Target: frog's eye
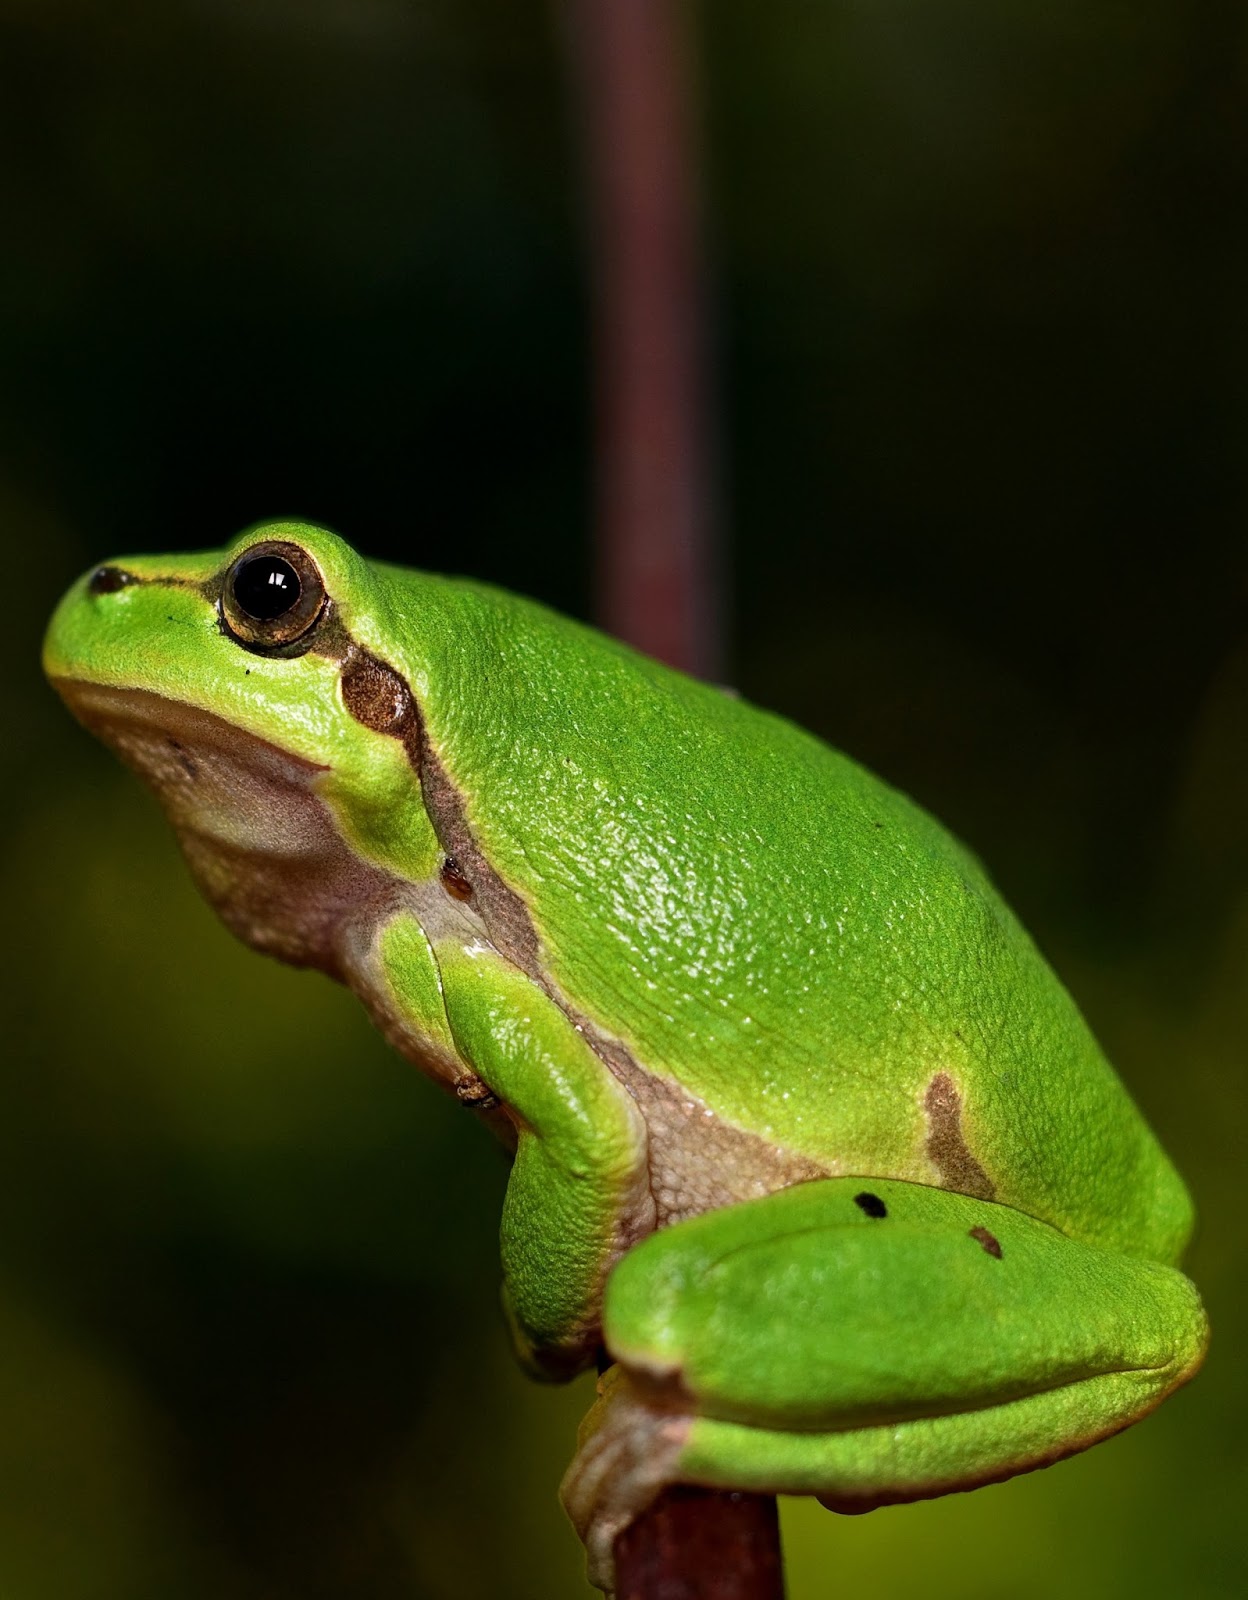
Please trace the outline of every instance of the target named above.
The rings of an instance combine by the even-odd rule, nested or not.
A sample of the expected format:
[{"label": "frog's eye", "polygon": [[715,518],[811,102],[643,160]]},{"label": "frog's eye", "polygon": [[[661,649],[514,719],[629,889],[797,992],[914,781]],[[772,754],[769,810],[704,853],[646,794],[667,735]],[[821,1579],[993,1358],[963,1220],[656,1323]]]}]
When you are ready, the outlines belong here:
[{"label": "frog's eye", "polygon": [[223,619],[229,632],[245,647],[260,652],[283,652],[308,639],[324,610],[327,598],[320,574],[307,552],[289,541],[265,541],[248,548],[234,562],[225,575],[221,599]]}]

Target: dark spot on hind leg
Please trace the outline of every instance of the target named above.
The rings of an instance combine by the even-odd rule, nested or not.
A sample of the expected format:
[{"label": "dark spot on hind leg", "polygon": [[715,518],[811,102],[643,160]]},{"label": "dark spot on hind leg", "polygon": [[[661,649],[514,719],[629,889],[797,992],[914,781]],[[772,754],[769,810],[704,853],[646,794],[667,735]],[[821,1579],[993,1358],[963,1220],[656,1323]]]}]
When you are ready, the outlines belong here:
[{"label": "dark spot on hind leg", "polygon": [[1002,1248],[998,1240],[989,1230],[981,1226],[977,1226],[969,1229],[969,1236],[977,1241],[985,1252],[998,1260],[1002,1259]]},{"label": "dark spot on hind leg", "polygon": [[888,1213],[886,1205],[880,1197],[870,1192],[861,1192],[854,1197],[855,1203],[867,1216],[874,1218],[886,1218]]}]

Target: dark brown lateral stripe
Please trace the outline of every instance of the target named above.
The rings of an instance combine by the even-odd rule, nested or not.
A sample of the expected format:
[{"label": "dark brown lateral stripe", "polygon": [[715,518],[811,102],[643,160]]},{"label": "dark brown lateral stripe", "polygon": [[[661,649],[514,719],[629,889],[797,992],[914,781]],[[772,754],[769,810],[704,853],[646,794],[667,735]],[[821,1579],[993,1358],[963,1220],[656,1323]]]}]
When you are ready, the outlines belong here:
[{"label": "dark brown lateral stripe", "polygon": [[985,1171],[967,1147],[961,1128],[961,1098],[952,1077],[941,1071],[933,1077],[928,1086],[924,1103],[928,1124],[926,1152],[940,1173],[942,1185],[952,1191],[987,1200],[995,1196],[995,1187]]},{"label": "dark brown lateral stripe", "polygon": [[342,671],[342,693],[347,710],[360,724],[401,741],[419,781],[425,805],[440,844],[454,865],[457,898],[467,898],[469,893],[498,951],[540,985],[567,1011],[566,1003],[552,989],[540,968],[538,939],[527,907],[519,896],[506,885],[482,855],[467,823],[462,798],[428,741],[418,705],[407,683],[395,670],[346,638],[346,648]]}]

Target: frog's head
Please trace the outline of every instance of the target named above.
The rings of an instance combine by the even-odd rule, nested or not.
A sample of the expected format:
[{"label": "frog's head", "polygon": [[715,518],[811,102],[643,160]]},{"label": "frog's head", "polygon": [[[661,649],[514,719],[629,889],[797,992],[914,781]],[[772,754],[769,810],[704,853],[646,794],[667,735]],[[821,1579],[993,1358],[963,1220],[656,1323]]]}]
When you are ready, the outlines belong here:
[{"label": "frog's head", "polygon": [[343,919],[393,892],[394,882],[435,872],[439,849],[419,796],[419,717],[406,681],[385,661],[382,641],[393,636],[389,592],[381,574],[336,535],[320,527],[284,522],[254,527],[222,551],[192,555],[126,558],[95,568],[72,587],[54,614],[45,643],[44,669],[77,718],[119,753],[153,787],[175,828],[200,887],[238,934],[272,954],[338,971]]}]

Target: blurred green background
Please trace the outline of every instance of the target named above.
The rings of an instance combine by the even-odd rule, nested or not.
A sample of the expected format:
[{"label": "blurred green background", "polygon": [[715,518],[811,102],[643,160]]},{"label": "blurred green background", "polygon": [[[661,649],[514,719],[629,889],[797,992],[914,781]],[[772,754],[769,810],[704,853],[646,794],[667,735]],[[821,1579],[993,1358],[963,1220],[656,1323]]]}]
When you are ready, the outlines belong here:
[{"label": "blurred green background", "polygon": [[[4,756],[5,1071],[0,1082],[0,1587],[2,1600],[364,1600],[584,1596],[578,1547],[553,1498],[588,1391],[530,1387],[511,1367],[496,1309],[496,1222],[506,1167],[478,1130],[383,1047],[348,994],[236,947],[195,897],[152,801],[68,719],[37,675],[38,640],[54,598],[79,569],[110,554],[212,545],[258,517],[297,512],[335,524],[370,553],[485,576],[583,614],[588,599],[589,361],[581,179],[558,7],[498,0],[0,0],[0,525],[9,587]],[[715,0],[692,14],[699,51],[724,507],[735,593],[731,675],[748,695],[813,727],[914,794],[975,845],[1068,982],[1195,1190],[1203,1222],[1190,1264],[1210,1303],[1216,1339],[1204,1376],[1145,1425],[1068,1464],[968,1496],[843,1520],[802,1502],[784,1507],[793,1597],[1231,1596],[1248,1592],[1243,1550],[1245,1061],[1248,1057],[1248,669],[1244,347],[1248,233],[1244,11],[1212,0],[974,0]]]}]

